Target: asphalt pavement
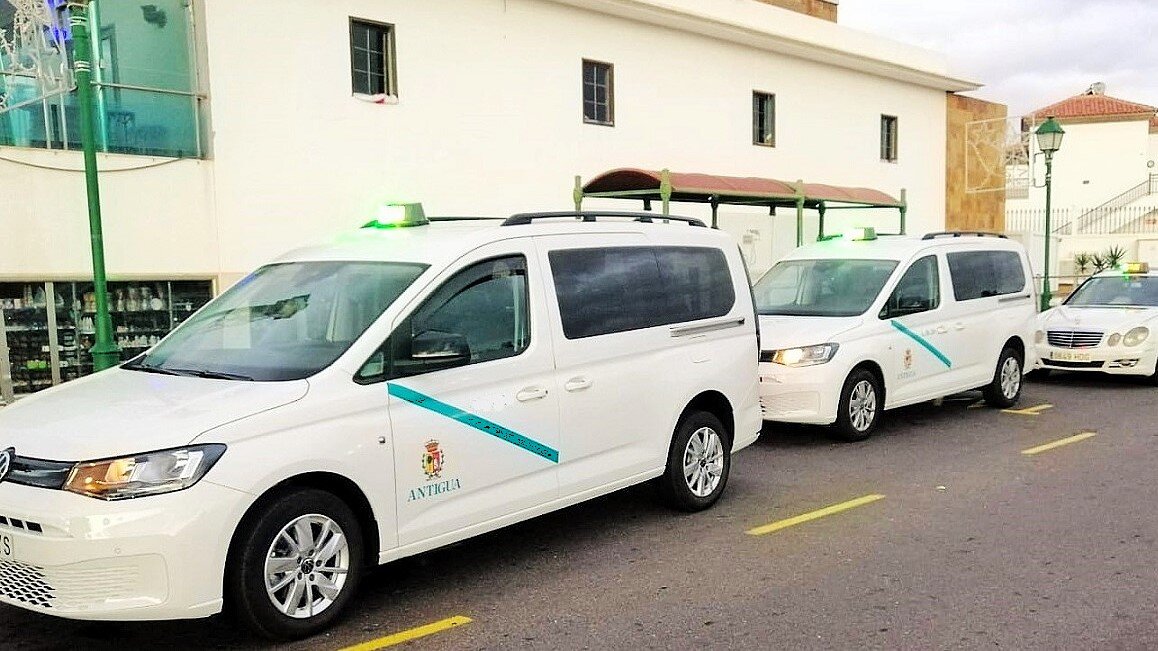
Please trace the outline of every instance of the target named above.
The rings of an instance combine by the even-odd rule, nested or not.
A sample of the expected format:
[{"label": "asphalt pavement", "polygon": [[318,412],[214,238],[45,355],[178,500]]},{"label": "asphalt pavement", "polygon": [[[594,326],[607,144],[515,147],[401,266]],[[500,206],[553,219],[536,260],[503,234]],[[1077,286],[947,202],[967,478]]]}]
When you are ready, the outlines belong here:
[{"label": "asphalt pavement", "polygon": [[[1027,385],[1017,414],[977,406],[975,394],[888,412],[881,428],[867,442],[834,443],[822,428],[769,426],[757,444],[734,457],[728,491],[717,507],[699,514],[677,514],[658,504],[647,487],[637,487],[452,546],[382,567],[369,576],[350,615],[331,633],[281,648],[327,649],[402,640],[409,649],[1158,649],[1158,422],[1158,389],[1131,380],[1058,374]],[[116,642],[117,648],[262,648],[220,617],[205,621],[118,624],[71,622],[0,606],[0,648],[79,649]]]}]

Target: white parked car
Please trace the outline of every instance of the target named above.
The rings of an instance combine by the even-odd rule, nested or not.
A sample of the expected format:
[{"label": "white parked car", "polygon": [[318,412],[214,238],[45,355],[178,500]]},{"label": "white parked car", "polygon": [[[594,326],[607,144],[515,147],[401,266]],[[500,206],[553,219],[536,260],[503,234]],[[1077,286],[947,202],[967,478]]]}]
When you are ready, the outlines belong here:
[{"label": "white parked car", "polygon": [[753,443],[759,432],[757,323],[740,251],[728,236],[693,219],[654,223],[649,216],[600,213],[519,215],[504,221],[431,222],[409,209],[320,246],[295,251],[257,270],[210,303],[151,350],[126,364],[30,397],[0,411],[0,602],[68,618],[133,620],[205,617],[229,607],[259,632],[278,639],[307,636],[332,622],[349,602],[368,566],[419,553],[651,479],[677,508],[692,511],[712,506],[727,484],[731,453]]},{"label": "white parked car", "polygon": [[850,234],[799,248],[777,263],[754,285],[763,341],[760,369],[763,416],[768,421],[833,425],[838,436],[851,441],[867,438],[877,425],[882,411],[981,387],[987,403],[1006,408],[1019,400],[1026,354],[1032,336],[1035,311],[1028,260],[1022,246],[1003,237],[977,233],[935,233],[922,237],[878,236],[870,229],[857,229]]},{"label": "white parked car", "polygon": [[1084,281],[1063,303],[1040,314],[1035,335],[1037,358],[1036,368],[1044,371],[1059,370],[1141,376],[1158,384],[1158,347],[1154,330],[1158,327],[1158,274],[1152,273],[1146,263],[1130,263],[1125,269],[1101,272]]}]

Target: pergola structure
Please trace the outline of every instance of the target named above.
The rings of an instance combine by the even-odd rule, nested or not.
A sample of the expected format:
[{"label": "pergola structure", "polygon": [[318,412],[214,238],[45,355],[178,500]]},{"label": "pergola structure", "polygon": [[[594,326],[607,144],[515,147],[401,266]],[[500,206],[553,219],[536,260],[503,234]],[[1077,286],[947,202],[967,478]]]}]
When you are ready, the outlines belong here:
[{"label": "pergola structure", "polygon": [[576,211],[581,211],[584,197],[593,197],[643,200],[645,210],[650,210],[652,201],[661,201],[663,214],[669,214],[670,202],[708,203],[712,210],[712,228],[718,227],[718,206],[723,205],[766,206],[774,216],[776,207],[795,208],[797,245],[803,245],[803,212],[805,208],[817,210],[819,217],[818,239],[825,239],[825,215],[828,210],[888,208],[899,210],[899,233],[904,235],[907,206],[905,189],[901,189],[899,200],[881,191],[868,188],[856,188],[802,182],[790,183],[774,179],[753,177],[734,177],[704,174],[622,168],[605,172],[583,185],[581,177],[575,177],[574,199]]}]

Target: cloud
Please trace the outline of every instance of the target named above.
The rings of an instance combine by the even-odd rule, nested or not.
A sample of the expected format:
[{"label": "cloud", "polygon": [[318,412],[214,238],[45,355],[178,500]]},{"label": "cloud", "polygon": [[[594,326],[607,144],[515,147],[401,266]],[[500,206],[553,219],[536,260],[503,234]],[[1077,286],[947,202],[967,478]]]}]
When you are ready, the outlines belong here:
[{"label": "cloud", "polygon": [[1158,2],[1145,0],[973,0],[969,2],[931,2],[927,0],[842,0],[839,6],[841,24],[934,49],[947,54],[953,73],[986,84],[976,95],[1008,104],[1011,114],[1025,113],[1084,91],[1092,82],[1106,81],[1108,94],[1127,100],[1154,105],[1158,103]]}]

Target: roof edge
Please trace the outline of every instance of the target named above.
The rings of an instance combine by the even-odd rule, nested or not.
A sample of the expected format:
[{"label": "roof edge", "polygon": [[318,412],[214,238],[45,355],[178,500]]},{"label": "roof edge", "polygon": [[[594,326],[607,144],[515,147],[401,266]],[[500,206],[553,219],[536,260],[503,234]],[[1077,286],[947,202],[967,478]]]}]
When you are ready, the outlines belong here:
[{"label": "roof edge", "polygon": [[[942,54],[769,5],[755,2],[738,4],[721,0],[548,0],[556,3],[722,40],[806,60],[835,66],[942,91],[959,92],[978,90],[983,84],[949,75]],[[813,35],[813,39],[800,38],[801,33]]]}]

